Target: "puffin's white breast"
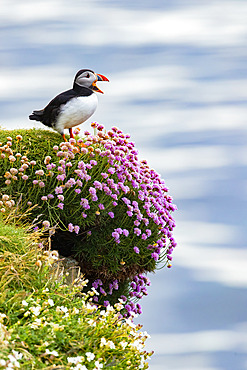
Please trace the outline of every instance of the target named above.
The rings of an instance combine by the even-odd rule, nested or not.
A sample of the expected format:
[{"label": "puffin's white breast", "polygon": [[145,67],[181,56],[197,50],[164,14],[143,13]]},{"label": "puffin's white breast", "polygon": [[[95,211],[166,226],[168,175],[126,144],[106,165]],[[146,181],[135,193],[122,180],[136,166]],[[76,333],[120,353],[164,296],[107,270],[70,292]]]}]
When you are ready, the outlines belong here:
[{"label": "puffin's white breast", "polygon": [[98,99],[95,93],[94,93],[89,96],[77,97],[70,100],[64,105],[62,107],[58,116],[56,124],[56,128],[60,133],[63,129],[67,129],[78,125],[82,123],[88,119],[95,111],[98,103]]}]

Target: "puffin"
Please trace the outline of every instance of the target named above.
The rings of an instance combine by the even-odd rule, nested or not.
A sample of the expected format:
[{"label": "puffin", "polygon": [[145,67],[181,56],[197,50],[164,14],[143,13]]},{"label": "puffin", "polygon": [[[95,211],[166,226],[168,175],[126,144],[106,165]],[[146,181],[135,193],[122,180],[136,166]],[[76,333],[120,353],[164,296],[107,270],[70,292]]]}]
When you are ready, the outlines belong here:
[{"label": "puffin", "polygon": [[29,119],[39,121],[45,125],[52,128],[62,135],[64,141],[67,141],[64,133],[64,129],[69,129],[70,138],[74,138],[72,131],[72,127],[79,125],[86,121],[95,111],[97,107],[98,101],[97,95],[94,92],[103,93],[103,91],[98,88],[96,84],[99,81],[110,81],[106,77],[100,74],[97,74],[93,71],[89,69],[81,69],[76,73],[73,84],[73,88],[61,93],[51,100],[44,109],[38,110],[34,110],[30,116],[29,114]]}]

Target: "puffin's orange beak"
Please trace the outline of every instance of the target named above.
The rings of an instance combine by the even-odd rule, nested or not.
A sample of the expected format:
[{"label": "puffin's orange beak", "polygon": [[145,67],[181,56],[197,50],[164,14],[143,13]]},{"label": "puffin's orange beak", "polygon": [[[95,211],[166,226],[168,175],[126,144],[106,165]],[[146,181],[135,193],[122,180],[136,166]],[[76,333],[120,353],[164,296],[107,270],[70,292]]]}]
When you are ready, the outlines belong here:
[{"label": "puffin's orange beak", "polygon": [[100,74],[96,74],[95,72],[95,75],[97,79],[92,83],[93,89],[95,91],[103,94],[103,91],[98,88],[96,84],[97,81],[109,81],[108,78],[107,78],[104,76]]}]

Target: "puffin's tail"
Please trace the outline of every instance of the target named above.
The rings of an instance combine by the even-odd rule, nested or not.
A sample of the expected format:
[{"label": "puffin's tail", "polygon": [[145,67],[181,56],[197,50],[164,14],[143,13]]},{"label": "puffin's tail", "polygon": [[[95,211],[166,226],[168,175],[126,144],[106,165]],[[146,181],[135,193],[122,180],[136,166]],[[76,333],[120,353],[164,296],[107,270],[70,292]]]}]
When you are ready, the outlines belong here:
[{"label": "puffin's tail", "polygon": [[37,110],[33,111],[33,112],[30,116],[29,114],[29,119],[32,120],[40,121],[42,122],[43,117],[44,109],[40,110]]}]

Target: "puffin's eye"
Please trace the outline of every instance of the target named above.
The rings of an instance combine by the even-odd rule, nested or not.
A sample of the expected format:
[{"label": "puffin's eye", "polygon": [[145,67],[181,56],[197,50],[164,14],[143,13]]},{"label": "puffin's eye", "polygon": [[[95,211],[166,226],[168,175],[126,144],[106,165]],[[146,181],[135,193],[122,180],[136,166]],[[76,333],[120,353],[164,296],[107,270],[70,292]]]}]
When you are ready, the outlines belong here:
[{"label": "puffin's eye", "polygon": [[88,74],[87,73],[86,78],[89,78],[91,76]]}]

